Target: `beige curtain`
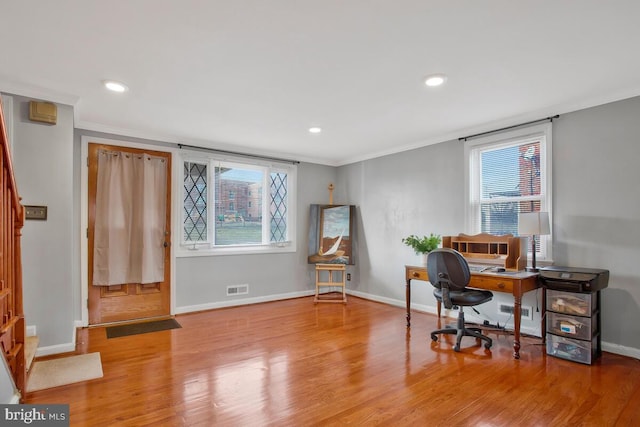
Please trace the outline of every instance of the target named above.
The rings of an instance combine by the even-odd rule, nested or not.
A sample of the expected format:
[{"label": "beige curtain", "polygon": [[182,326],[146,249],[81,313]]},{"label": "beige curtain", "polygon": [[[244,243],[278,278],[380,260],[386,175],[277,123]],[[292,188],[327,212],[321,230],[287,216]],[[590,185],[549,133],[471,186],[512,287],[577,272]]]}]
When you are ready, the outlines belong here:
[{"label": "beige curtain", "polygon": [[149,283],[162,282],[164,278],[164,252],[166,209],[166,193],[167,163],[165,159],[145,154],[136,154],[108,151],[100,151],[98,155],[93,270],[93,285],[102,286],[130,283]]}]

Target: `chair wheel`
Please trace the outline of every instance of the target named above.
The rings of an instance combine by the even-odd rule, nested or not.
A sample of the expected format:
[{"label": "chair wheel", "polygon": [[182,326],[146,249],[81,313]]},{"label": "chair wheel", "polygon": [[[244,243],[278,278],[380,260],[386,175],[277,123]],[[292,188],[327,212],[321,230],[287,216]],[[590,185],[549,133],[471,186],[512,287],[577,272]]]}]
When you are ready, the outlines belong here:
[{"label": "chair wheel", "polygon": [[486,350],[487,348],[487,350],[491,348],[492,344],[490,343],[485,343],[485,345],[484,346]]},{"label": "chair wheel", "polygon": [[434,342],[438,341],[438,339],[437,335],[432,334],[431,337],[431,338]]},{"label": "chair wheel", "polygon": [[454,351],[458,352],[460,351],[460,347],[459,345],[455,345],[454,350]]}]

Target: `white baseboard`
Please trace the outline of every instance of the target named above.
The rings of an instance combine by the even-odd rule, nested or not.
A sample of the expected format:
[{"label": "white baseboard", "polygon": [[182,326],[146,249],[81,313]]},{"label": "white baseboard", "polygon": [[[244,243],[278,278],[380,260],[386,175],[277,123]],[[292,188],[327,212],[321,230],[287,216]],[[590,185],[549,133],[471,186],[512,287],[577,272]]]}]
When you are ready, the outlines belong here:
[{"label": "white baseboard", "polygon": [[[405,308],[407,303],[403,300],[400,300],[384,297],[347,289],[347,294],[359,297],[365,299],[378,302],[384,303],[390,305]],[[437,312],[435,307],[419,304],[411,303],[411,309],[414,310],[427,313],[436,314]]]},{"label": "white baseboard", "polygon": [[19,404],[20,402],[21,396],[19,392],[17,391],[15,391],[9,402],[6,403],[9,404]]},{"label": "white baseboard", "polygon": [[[76,319],[73,323],[71,341],[67,343],[58,344],[50,346],[38,347],[35,354],[35,357],[45,356],[63,353],[72,352],[76,350],[76,329],[81,326],[81,322]],[[37,336],[36,331],[36,326],[35,325],[31,326],[27,326],[27,336]]]},{"label": "white baseboard", "polygon": [[182,314],[194,312],[203,311],[221,308],[232,307],[259,303],[276,301],[302,297],[313,295],[315,294],[315,290],[310,290],[308,291],[296,292],[292,293],[272,295],[261,297],[238,299],[228,301],[208,303],[196,305],[176,307],[175,312],[177,314]]},{"label": "white baseboard", "polygon": [[607,352],[612,353],[634,358],[640,360],[640,349],[633,348],[611,343],[601,342],[602,350]]},{"label": "white baseboard", "polygon": [[70,342],[72,343],[67,343],[50,346],[40,347],[39,346],[36,352],[36,357],[38,357],[57,354],[71,352],[75,351],[75,342]]},{"label": "white baseboard", "polygon": [[[315,290],[304,291],[284,294],[280,294],[261,297],[238,299],[228,301],[208,303],[188,306],[176,307],[175,314],[182,314],[215,309],[261,303],[310,296],[315,294]],[[406,301],[378,296],[358,291],[346,289],[346,294],[398,307],[406,308]],[[640,349],[633,348],[605,342],[602,342],[602,350],[608,352],[638,359],[640,359]],[[75,351],[75,328],[72,343],[46,347],[38,348],[36,355],[41,356],[66,352]],[[435,306],[412,303],[411,310],[437,315],[437,310]],[[524,334],[540,337],[540,330],[537,328],[522,326],[520,331]],[[457,312],[450,310],[443,310],[442,314],[449,318],[457,318]],[[85,326],[82,321],[76,320],[75,323],[76,328]]]},{"label": "white baseboard", "polygon": [[[640,349],[609,343],[603,341],[601,345],[603,351],[633,358],[640,360]],[[347,290],[347,293],[361,298],[404,308],[406,307],[406,302],[403,300],[392,299],[351,290]],[[437,314],[436,307],[412,303],[410,308],[415,311],[433,314]],[[541,337],[540,328],[534,328],[522,326],[521,333],[533,336]],[[443,310],[443,315],[450,318],[457,318],[457,312],[447,310]],[[471,320],[474,317],[471,315],[467,317]],[[465,316],[468,314],[465,311]]]}]

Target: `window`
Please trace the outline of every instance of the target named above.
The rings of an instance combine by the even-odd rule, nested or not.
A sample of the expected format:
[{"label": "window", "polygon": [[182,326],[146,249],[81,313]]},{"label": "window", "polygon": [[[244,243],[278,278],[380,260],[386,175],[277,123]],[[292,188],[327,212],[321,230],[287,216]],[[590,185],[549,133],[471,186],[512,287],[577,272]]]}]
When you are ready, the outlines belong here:
[{"label": "window", "polygon": [[[487,233],[496,235],[509,234],[518,235],[518,214],[535,211],[548,211],[551,217],[551,161],[549,153],[551,152],[551,123],[529,127],[507,133],[503,133],[466,141],[465,150],[469,173],[467,183],[468,228],[472,234]],[[551,260],[551,236],[540,236],[536,246],[536,259]]]},{"label": "window", "polygon": [[293,189],[295,182],[296,166],[285,164],[269,164],[258,161],[220,159],[215,157],[201,157],[194,154],[183,157],[182,240],[182,248],[191,251],[199,251],[203,254],[212,253],[239,253],[273,251],[295,251],[295,193]]}]

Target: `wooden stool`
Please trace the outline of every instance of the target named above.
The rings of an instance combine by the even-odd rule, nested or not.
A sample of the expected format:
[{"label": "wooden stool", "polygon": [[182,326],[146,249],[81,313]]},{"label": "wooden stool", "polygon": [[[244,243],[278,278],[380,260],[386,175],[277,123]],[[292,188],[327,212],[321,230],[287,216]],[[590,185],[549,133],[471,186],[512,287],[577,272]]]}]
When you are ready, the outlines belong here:
[{"label": "wooden stool", "polygon": [[[316,264],[316,291],[314,301],[314,303],[322,302],[347,303],[346,290],[346,265],[342,264]],[[328,287],[342,287],[342,298],[326,297],[321,298],[319,291],[321,286]],[[328,274],[328,281],[321,281],[321,274],[325,270]],[[334,272],[340,272],[341,276],[341,281],[334,281]]]}]

